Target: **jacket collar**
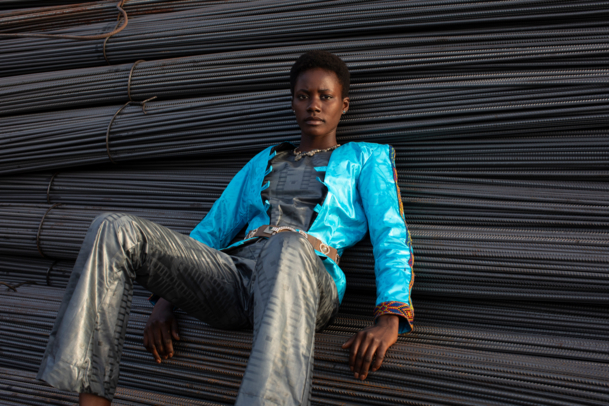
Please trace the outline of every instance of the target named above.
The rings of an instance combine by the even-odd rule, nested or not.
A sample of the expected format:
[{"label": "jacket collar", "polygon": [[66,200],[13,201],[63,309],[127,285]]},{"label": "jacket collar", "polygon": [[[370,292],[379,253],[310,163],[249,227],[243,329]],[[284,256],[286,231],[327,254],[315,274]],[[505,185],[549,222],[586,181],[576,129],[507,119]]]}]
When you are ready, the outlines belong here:
[{"label": "jacket collar", "polygon": [[271,153],[274,152],[280,152],[288,150],[294,150],[297,146],[291,142],[286,141],[272,147],[271,149]]}]

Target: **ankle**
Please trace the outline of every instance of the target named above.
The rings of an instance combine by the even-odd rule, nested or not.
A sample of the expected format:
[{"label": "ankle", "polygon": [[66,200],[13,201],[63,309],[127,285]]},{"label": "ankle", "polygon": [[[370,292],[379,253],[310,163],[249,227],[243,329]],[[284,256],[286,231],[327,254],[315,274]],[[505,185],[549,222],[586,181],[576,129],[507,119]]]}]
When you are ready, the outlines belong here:
[{"label": "ankle", "polygon": [[105,398],[96,395],[85,393],[81,393],[79,396],[79,406],[111,406],[111,401]]}]

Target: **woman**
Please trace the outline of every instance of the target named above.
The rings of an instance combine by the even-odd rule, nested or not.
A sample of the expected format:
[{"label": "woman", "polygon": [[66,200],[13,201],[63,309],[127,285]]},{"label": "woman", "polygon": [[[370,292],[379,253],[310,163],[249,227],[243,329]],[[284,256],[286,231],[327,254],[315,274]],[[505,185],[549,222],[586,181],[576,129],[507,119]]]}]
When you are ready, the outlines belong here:
[{"label": "woman", "polygon": [[[177,307],[215,327],[229,329],[254,327],[253,347],[237,400],[238,405],[308,405],[311,386],[314,334],[330,323],[346,290],[345,276],[338,265],[343,249],[356,244],[369,230],[374,249],[377,286],[376,323],[349,339],[342,347],[350,349],[349,364],[356,379],[365,379],[369,371],[379,369],[386,351],[396,341],[399,333],[410,332],[413,315],[409,294],[412,283],[412,251],[395,176],[392,148],[386,145],[360,143],[336,144],[336,130],[341,117],[349,108],[349,71],[337,56],[317,50],[302,54],[291,69],[292,108],[302,132],[300,146],[285,143],[263,150],[235,176],[213,208],[188,237],[136,216],[113,213],[101,215],[93,221],[79,254],[37,377],[58,388],[79,392],[81,404],[110,404],[118,379],[118,368],[135,280],[154,293],[157,300],[144,332],[144,344],[158,362],[173,355],[172,338],[179,339],[172,308]],[[246,239],[229,246],[229,242],[247,224]]]}]

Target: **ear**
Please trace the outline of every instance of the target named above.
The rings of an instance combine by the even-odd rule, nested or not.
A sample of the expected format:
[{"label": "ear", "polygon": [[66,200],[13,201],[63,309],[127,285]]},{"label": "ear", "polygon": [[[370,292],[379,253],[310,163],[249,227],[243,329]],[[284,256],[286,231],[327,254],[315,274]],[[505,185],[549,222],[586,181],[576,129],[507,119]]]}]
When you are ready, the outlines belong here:
[{"label": "ear", "polygon": [[349,97],[345,97],[344,99],[343,97],[343,108],[342,110],[346,112],[349,110],[350,101]]}]

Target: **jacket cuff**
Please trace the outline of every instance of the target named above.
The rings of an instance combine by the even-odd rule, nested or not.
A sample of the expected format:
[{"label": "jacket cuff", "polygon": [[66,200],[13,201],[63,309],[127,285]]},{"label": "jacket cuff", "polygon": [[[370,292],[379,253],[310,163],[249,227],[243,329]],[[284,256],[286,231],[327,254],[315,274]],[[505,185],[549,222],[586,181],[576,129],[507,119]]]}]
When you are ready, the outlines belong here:
[{"label": "jacket cuff", "polygon": [[414,309],[410,304],[396,301],[388,301],[386,302],[382,302],[376,306],[374,311],[375,323],[379,316],[388,314],[395,315],[400,317],[399,326],[399,334],[408,333],[412,331],[414,318]]}]

